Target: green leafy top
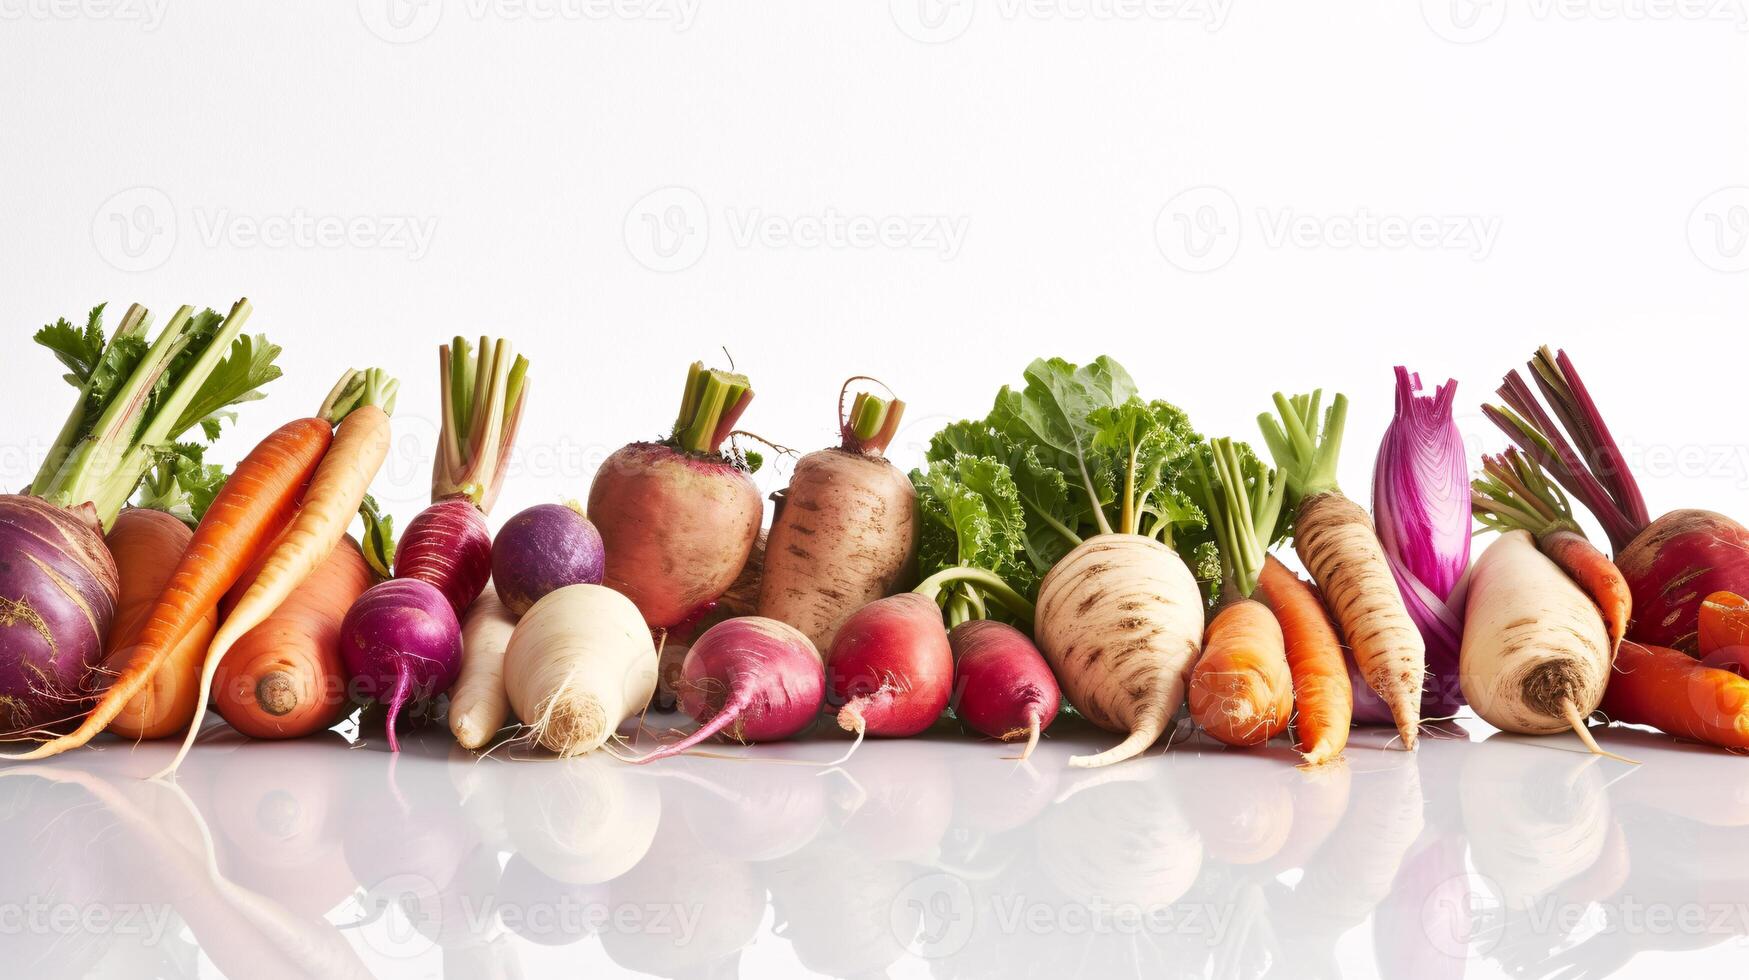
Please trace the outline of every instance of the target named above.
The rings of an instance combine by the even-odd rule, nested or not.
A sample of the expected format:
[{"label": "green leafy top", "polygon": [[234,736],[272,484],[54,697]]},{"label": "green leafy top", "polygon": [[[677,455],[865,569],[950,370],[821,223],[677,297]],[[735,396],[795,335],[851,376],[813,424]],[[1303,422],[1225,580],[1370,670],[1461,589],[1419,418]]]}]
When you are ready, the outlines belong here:
[{"label": "green leafy top", "polygon": [[1188,493],[1195,451],[1202,441],[1183,411],[1165,402],[1143,400],[1128,373],[1112,359],[1102,357],[1082,367],[1060,359],[1034,361],[1026,370],[1024,388],[1003,387],[986,419],[953,423],[936,434],[927,453],[928,468],[912,472],[922,518],[918,556],[926,581],[918,590],[947,603],[950,620],[982,614],[991,598],[1013,614],[1012,604],[991,581],[998,582],[1025,602],[1035,595],[1039,580],[1061,557],[1091,535],[1116,532],[1149,535],[1181,550],[1204,579],[1218,579],[1218,561],[1202,510]]},{"label": "green leafy top", "polygon": [[1284,473],[1294,505],[1302,498],[1339,491],[1336,470],[1346,418],[1347,402],[1345,395],[1337,394],[1326,412],[1320,418],[1321,390],[1316,390],[1309,395],[1301,394],[1289,398],[1278,392],[1273,397],[1279,418],[1268,413],[1261,414],[1258,420],[1265,442],[1276,464]]},{"label": "green leafy top", "polygon": [[202,462],[191,461],[181,438],[198,423],[209,443],[218,437],[223,419],[234,417],[231,406],[261,397],[260,388],[281,375],[274,361],[281,349],[264,339],[240,334],[252,308],[245,298],[234,305],[228,315],[182,306],[155,339],[146,340],[152,316],[138,304],[131,306],[111,337],[106,339],[102,323],[103,305],[93,308],[82,330],[63,319],[41,329],[34,338],[70,370],[64,377],[80,394],[30,489],[32,493],[66,507],[91,502],[107,526],[153,467],[160,467],[148,496],[162,500],[178,486],[190,494],[204,493],[212,481]]},{"label": "green leafy top", "polygon": [[204,463],[205,445],[189,442],[178,442],[162,450],[156,457],[134,500],[134,506],[165,511],[192,527],[198,524],[228,477],[222,465]]},{"label": "green leafy top", "polygon": [[439,348],[442,424],[432,483],[432,502],[463,497],[488,514],[499,493],[505,477],[527,395],[528,358],[515,353],[510,341],[481,336],[477,347],[458,335],[451,344]]},{"label": "green leafy top", "polygon": [[363,498],[359,513],[363,524],[362,551],[367,563],[379,578],[385,580],[392,578],[396,547],[393,517],[382,511],[374,497],[367,493]]},{"label": "green leafy top", "polygon": [[1247,445],[1225,438],[1213,439],[1197,455],[1196,478],[1199,499],[1210,518],[1221,560],[1224,598],[1249,597],[1255,590],[1269,548],[1285,537],[1288,531],[1284,505],[1288,483],[1283,475],[1263,465]]}]

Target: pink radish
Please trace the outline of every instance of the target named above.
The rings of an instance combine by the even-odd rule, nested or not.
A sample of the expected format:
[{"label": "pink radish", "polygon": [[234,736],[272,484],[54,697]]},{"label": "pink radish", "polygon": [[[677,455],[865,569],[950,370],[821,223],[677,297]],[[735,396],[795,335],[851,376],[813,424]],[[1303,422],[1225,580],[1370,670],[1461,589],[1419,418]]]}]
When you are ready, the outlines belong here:
[{"label": "pink radish", "polygon": [[700,728],[682,740],[633,761],[644,763],[678,754],[723,731],[739,742],[762,742],[788,739],[806,729],[819,716],[824,700],[823,666],[819,653],[804,634],[785,623],[762,617],[750,616],[727,620],[708,629],[687,651],[677,689],[681,708],[702,724]]},{"label": "pink radish", "polygon": [[389,708],[385,724],[391,752],[399,752],[395,726],[402,707],[408,702],[428,699],[448,690],[461,669],[461,628],[448,601],[435,587],[416,579],[397,579],[374,586],[357,599],[347,613],[341,625],[341,655],[348,672],[360,685],[361,693],[385,702]]},{"label": "pink radish", "polygon": [[1005,741],[1022,738],[1027,742],[1019,758],[1028,759],[1036,747],[1041,733],[1056,719],[1062,697],[1057,683],[1037,647],[1019,629],[993,620],[970,620],[955,627],[948,635],[955,661],[953,707],[956,717],[978,733]]},{"label": "pink radish", "polygon": [[953,682],[953,656],[939,608],[930,599],[915,593],[906,593],[867,604],[846,620],[836,636],[827,659],[828,696],[832,704],[841,706],[836,719],[843,729],[862,735],[905,737],[929,729],[949,703]]}]

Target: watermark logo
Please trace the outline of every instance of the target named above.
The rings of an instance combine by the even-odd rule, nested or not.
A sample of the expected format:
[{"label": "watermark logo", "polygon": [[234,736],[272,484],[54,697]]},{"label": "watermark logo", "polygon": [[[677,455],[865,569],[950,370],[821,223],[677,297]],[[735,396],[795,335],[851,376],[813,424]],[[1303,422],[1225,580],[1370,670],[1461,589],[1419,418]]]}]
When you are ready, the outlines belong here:
[{"label": "watermark logo", "polygon": [[1241,216],[1238,205],[1232,195],[1219,187],[1203,186],[1185,190],[1172,197],[1160,210],[1155,220],[1155,238],[1157,246],[1170,264],[1189,272],[1209,272],[1226,265],[1236,254],[1242,238]]},{"label": "watermark logo", "polygon": [[167,0],[0,0],[0,21],[100,21],[116,23],[138,23],[143,31],[154,31],[162,24],[168,4]]},{"label": "watermark logo", "polygon": [[1421,0],[1422,15],[1429,27],[1440,37],[1454,43],[1466,44],[1479,42],[1493,36],[1506,21],[1506,0]]},{"label": "watermark logo", "polygon": [[626,214],[623,227],[624,242],[629,252],[639,263],[656,272],[678,272],[694,266],[702,256],[709,242],[709,214],[703,198],[689,187],[671,186],[652,191],[637,201]]},{"label": "watermark logo", "polygon": [[443,13],[443,0],[358,0],[358,9],[362,22],[371,33],[390,44],[405,44],[420,41],[431,35],[440,23]]},{"label": "watermark logo", "polygon": [[682,272],[697,263],[714,237],[713,227],[721,227],[726,243],[737,249],[828,251],[890,250],[929,253],[946,262],[957,258],[969,230],[969,215],[926,214],[869,214],[850,212],[830,206],[815,212],[775,213],[760,207],[728,206],[714,214],[701,195],[688,187],[670,186],[648,193],[629,208],[621,229],[626,248],[636,261],[655,272]]},{"label": "watermark logo", "polygon": [[1503,931],[1490,926],[1498,921],[1501,911],[1499,886],[1490,878],[1472,871],[1445,880],[1429,891],[1423,902],[1420,919],[1425,937],[1432,948],[1447,957],[1458,960],[1488,955],[1501,940]]},{"label": "watermark logo", "polygon": [[971,26],[975,10],[975,0],[889,0],[890,14],[894,23],[902,33],[922,43],[939,44],[957,39]]},{"label": "watermark logo", "polygon": [[155,187],[138,186],[117,192],[101,204],[92,218],[91,232],[93,243],[100,257],[119,271],[134,273],[150,271],[163,265],[174,251],[177,239],[177,216],[175,207],[167,193]]},{"label": "watermark logo", "polygon": [[913,955],[929,960],[948,958],[961,951],[971,939],[977,923],[976,911],[969,885],[957,876],[945,873],[934,873],[913,880],[895,896],[890,907],[890,920],[894,936]]},{"label": "watermark logo", "polygon": [[1689,215],[1686,230],[1690,249],[1698,260],[1715,271],[1730,273],[1749,271],[1749,186],[1736,186],[1718,189],[1698,202]]},{"label": "watermark logo", "polygon": [[1253,235],[1244,225],[1255,222],[1254,239],[1268,249],[1453,252],[1479,262],[1488,259],[1497,243],[1502,223],[1498,216],[1467,214],[1398,214],[1362,207],[1350,212],[1323,214],[1305,212],[1293,207],[1267,206],[1245,211],[1230,193],[1219,187],[1205,186],[1187,189],[1171,197],[1156,215],[1154,231],[1157,248],[1172,265],[1187,272],[1204,273],[1225,267]]},{"label": "watermark logo", "polygon": [[[1533,22],[1650,23],[1731,23],[1740,31],[1749,29],[1749,4],[1742,0],[1524,0],[1513,8],[1512,18]],[[1495,36],[1508,19],[1508,0],[1422,0],[1422,16],[1435,35],[1459,45],[1476,43]]]}]

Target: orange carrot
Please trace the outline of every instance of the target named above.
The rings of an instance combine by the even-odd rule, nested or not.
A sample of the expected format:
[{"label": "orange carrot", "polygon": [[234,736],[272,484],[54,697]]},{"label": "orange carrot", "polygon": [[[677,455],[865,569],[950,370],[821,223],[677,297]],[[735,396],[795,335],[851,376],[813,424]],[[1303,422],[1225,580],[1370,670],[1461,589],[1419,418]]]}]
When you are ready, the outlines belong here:
[{"label": "orange carrot", "polygon": [[1264,564],[1259,583],[1259,596],[1274,611],[1285,641],[1286,656],[1292,676],[1297,712],[1295,725],[1297,736],[1296,749],[1303,754],[1305,765],[1317,765],[1338,758],[1344,750],[1352,723],[1353,692],[1346,668],[1341,642],[1318,593],[1271,555]]},{"label": "orange carrot", "polygon": [[46,741],[29,752],[4,757],[25,760],[48,758],[81,746],[103,730],[148,683],[159,668],[275,535],[291,520],[300,495],[333,438],[331,426],[321,419],[301,418],[273,432],[244,459],[211,504],[141,631],[127,666],[74,732]]},{"label": "orange carrot", "polygon": [[[332,553],[357,511],[389,448],[389,414],[398,384],[375,370],[348,372],[329,394],[315,422],[324,425],[338,423],[339,427],[310,482],[300,510],[268,552],[260,571],[220,627],[207,652],[202,669],[195,718],[200,718],[209,699],[211,685],[220,661],[239,639],[267,619]],[[191,748],[200,728],[191,724],[177,755],[159,776],[175,772]]]},{"label": "orange carrot", "polygon": [[1602,703],[1602,709],[1613,721],[1652,726],[1671,735],[1735,749],[1749,749],[1749,680],[1728,671],[1706,666],[1680,651],[1627,641],[1620,645]]},{"label": "orange carrot", "polygon": [[1246,599],[1225,604],[1206,630],[1202,655],[1193,670],[1189,690],[1191,719],[1222,742],[1236,746],[1259,745],[1286,730],[1293,713],[1292,681],[1285,655],[1282,631],[1270,609],[1258,601]]},{"label": "orange carrot", "polygon": [[1741,674],[1749,673],[1749,601],[1733,592],[1719,591],[1709,595],[1701,604],[1698,617],[1698,648],[1701,659],[1710,666],[1720,667]]},{"label": "orange carrot", "polygon": [[[357,543],[345,537],[322,564],[302,582],[266,620],[241,637],[219,663],[213,679],[212,703],[224,720],[244,735],[266,739],[297,738],[327,729],[343,718],[351,704],[346,691],[346,673],[339,654],[340,625],[348,608],[376,580]],[[259,563],[230,593],[238,598],[250,588],[260,572]],[[194,686],[190,684],[190,702],[194,697]]]},{"label": "orange carrot", "polygon": [[1603,617],[1612,650],[1619,647],[1632,618],[1632,596],[1626,580],[1612,560],[1589,542],[1572,514],[1568,500],[1558,486],[1547,478],[1538,462],[1511,447],[1504,454],[1482,457],[1485,476],[1473,481],[1472,509],[1480,522],[1498,531],[1527,530],[1533,535],[1540,551],[1592,598]]},{"label": "orange carrot", "polygon": [[[118,672],[125,668],[139,632],[192,538],[192,531],[181,520],[159,509],[129,508],[118,516],[105,538],[120,573],[121,590],[107,648],[106,668]],[[200,659],[217,626],[217,610],[210,607],[181,643],[173,649],[162,667],[154,673],[148,686],[129,701],[111,723],[110,730],[127,739],[158,739],[183,730],[193,718]]]}]

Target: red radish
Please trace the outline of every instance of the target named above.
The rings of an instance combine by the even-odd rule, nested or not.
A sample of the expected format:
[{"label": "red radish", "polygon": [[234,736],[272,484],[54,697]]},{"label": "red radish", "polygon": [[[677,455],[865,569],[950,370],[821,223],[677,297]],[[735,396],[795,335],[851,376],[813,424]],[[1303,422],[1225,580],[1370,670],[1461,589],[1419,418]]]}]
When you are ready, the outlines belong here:
[{"label": "red radish", "polygon": [[398,579],[415,579],[433,586],[443,595],[457,616],[461,615],[484,588],[492,572],[492,539],[482,513],[472,502],[462,499],[449,499],[432,504],[409,522],[394,552],[394,576]]},{"label": "red radish", "polygon": [[1017,628],[992,620],[971,620],[957,626],[948,634],[956,665],[952,705],[956,717],[981,734],[1006,741],[1024,737],[1027,743],[1019,758],[1030,758],[1042,732],[1052,724],[1059,710],[1061,695],[1057,682],[1036,646]]},{"label": "red radish", "polygon": [[952,650],[936,604],[918,593],[907,593],[872,602],[853,614],[841,627],[826,659],[829,701],[841,706],[836,719],[843,729],[862,735],[905,737],[924,731],[937,720],[950,701],[954,674]]},{"label": "red radish", "polygon": [[758,614],[797,626],[818,648],[829,648],[840,625],[862,605],[893,593],[915,571],[917,542],[916,495],[910,480],[882,456],[897,430],[905,404],[860,392],[846,415],[843,402],[852,382],[872,379],[851,378],[839,391],[840,445],[801,457],[774,514],[759,597]]},{"label": "red radish", "polygon": [[1632,623],[1627,636],[1643,644],[1675,648],[1691,655],[1696,654],[1699,611],[1704,598],[1717,591],[1743,592],[1749,588],[1749,529],[1723,515],[1697,509],[1671,511],[1654,521],[1622,454],[1567,354],[1542,347],[1528,364],[1537,387],[1553,412],[1552,418],[1517,371],[1508,374],[1498,392],[1506,406],[1484,406],[1484,413],[1571,495],[1585,505],[1608,533],[1616,564],[1631,590]]},{"label": "red radish", "polygon": [[740,617],[711,626],[688,650],[677,689],[682,709],[702,725],[684,739],[633,761],[645,763],[680,753],[721,732],[740,742],[763,742],[787,739],[808,728],[819,715],[824,701],[823,663],[812,643],[799,630],[778,621],[761,617]]},{"label": "red radish", "polygon": [[341,654],[350,675],[360,684],[360,693],[387,702],[388,712],[385,725],[391,751],[399,752],[394,725],[403,706],[410,700],[424,700],[448,690],[461,668],[461,629],[449,602],[435,587],[416,579],[396,579],[370,588],[352,605],[341,626]]},{"label": "red radish", "polygon": [[732,585],[746,564],[762,523],[763,503],[741,455],[720,449],[754,395],[745,377],[692,364],[681,409],[670,437],[660,443],[638,442],[621,448],[606,460],[592,482],[587,508],[607,550],[603,583],[630,598],[652,630],[670,630],[697,618]]}]

